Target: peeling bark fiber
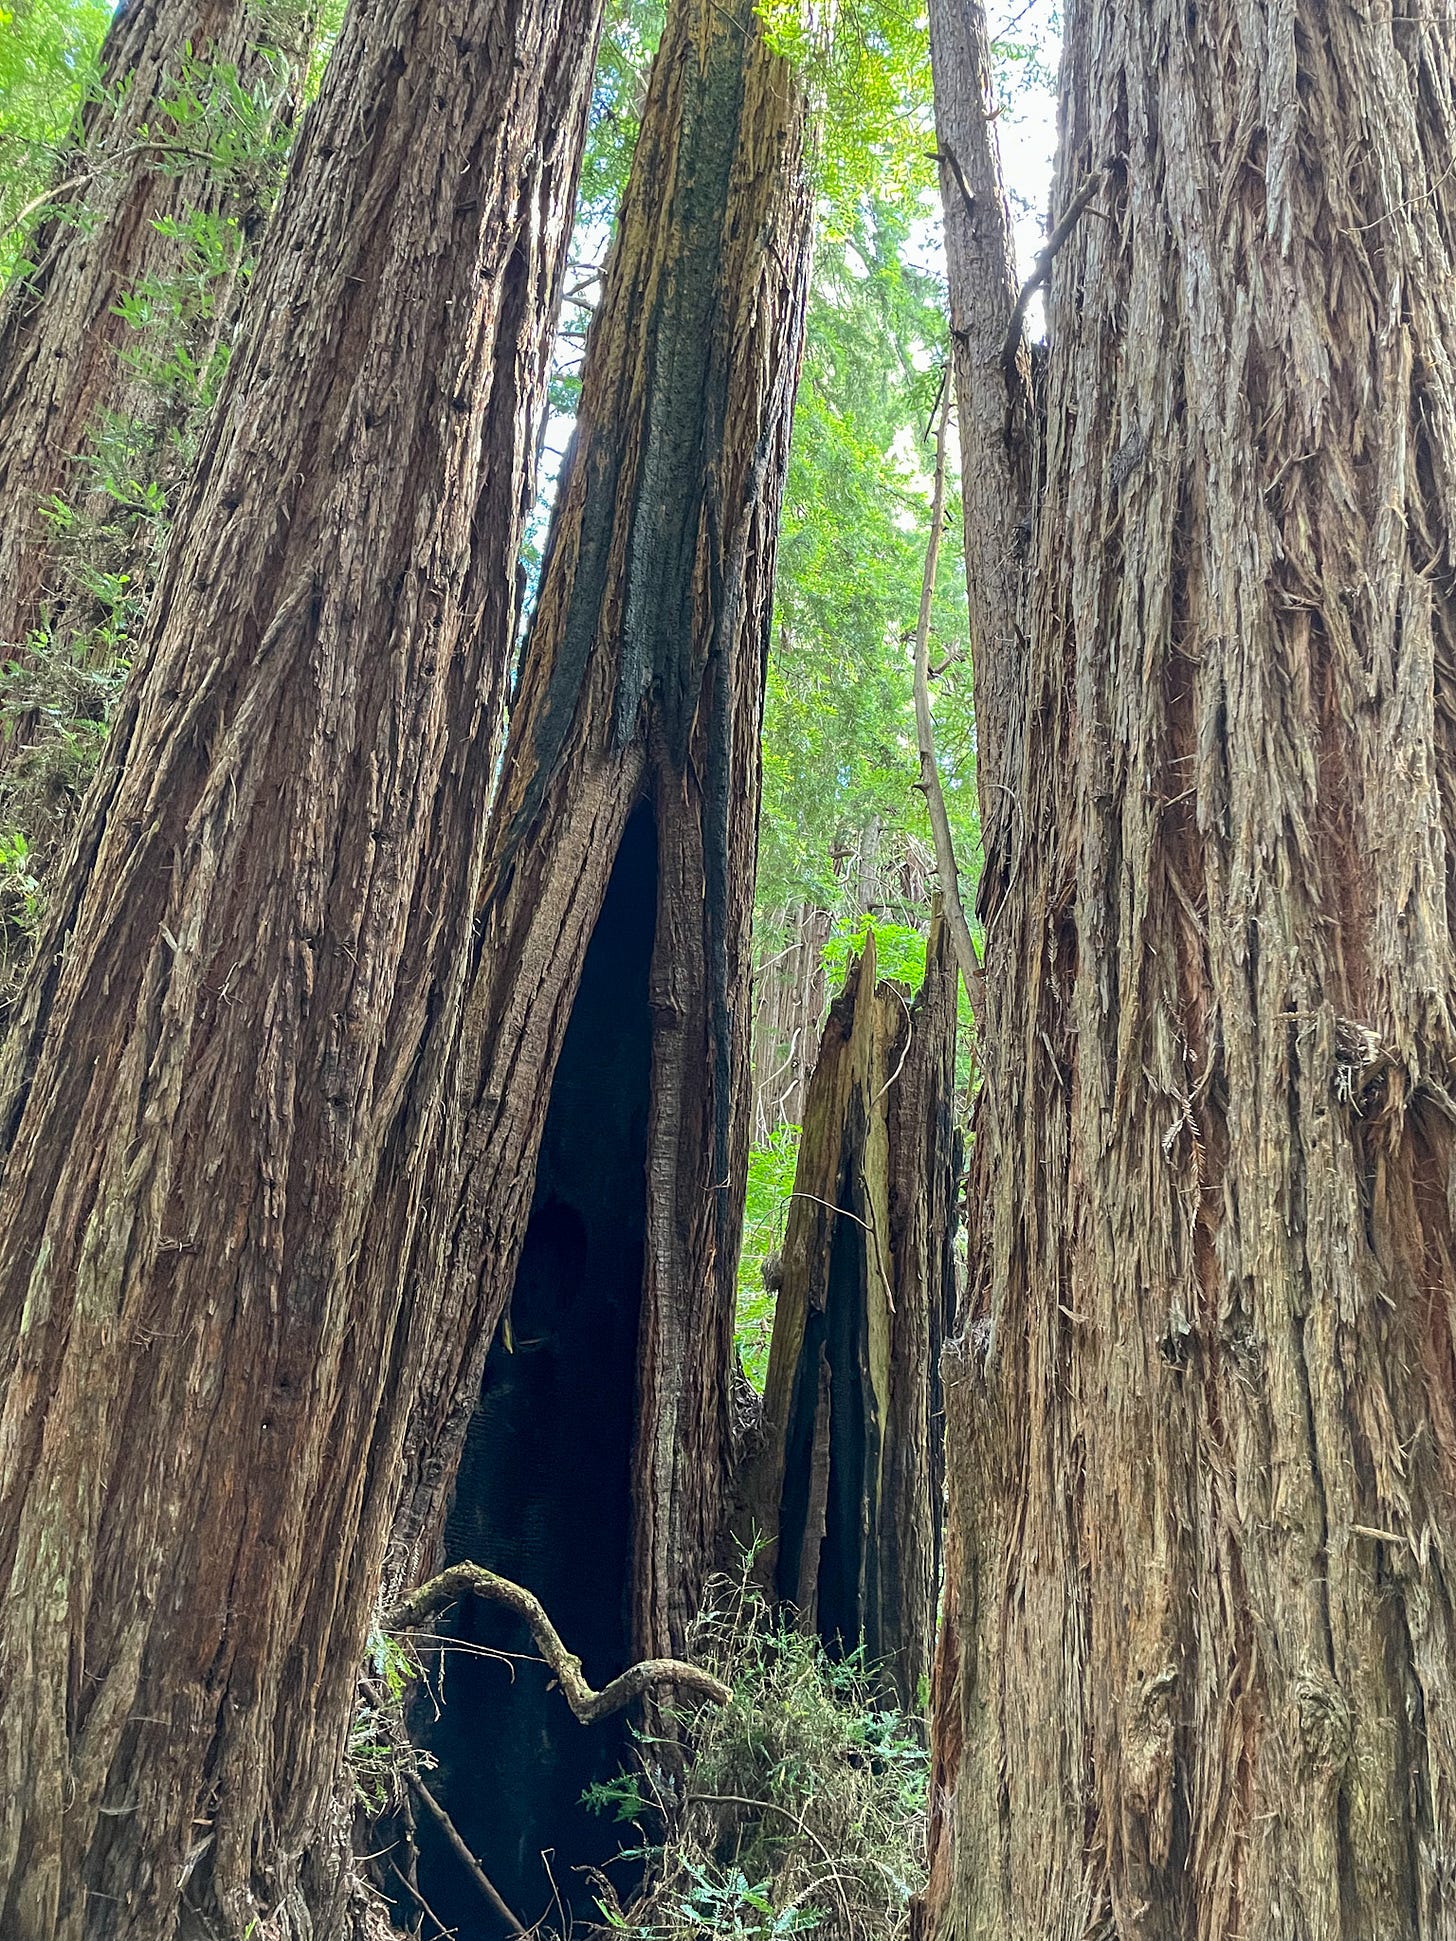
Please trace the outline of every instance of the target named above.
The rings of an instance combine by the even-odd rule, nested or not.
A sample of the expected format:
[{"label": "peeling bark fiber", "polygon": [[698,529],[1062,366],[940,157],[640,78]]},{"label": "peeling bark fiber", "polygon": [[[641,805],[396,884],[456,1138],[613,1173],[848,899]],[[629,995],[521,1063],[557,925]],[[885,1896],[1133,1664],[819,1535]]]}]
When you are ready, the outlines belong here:
[{"label": "peeling bark fiber", "polygon": [[1452,928],[1456,787],[1456,45],[1445,6],[1332,6],[1297,0],[1076,0],[1067,11],[1058,206],[1104,172],[1051,277],[1044,465],[1016,740],[998,753],[1013,808],[987,930],[988,1011],[971,1202],[974,1285],[963,1336],[948,1365],[951,1506],[948,1610],[937,1675],[931,1928],[942,1939],[1118,1936],[1121,1941],[1449,1941],[1456,1932],[1456,972]]},{"label": "peeling bark fiber", "polygon": [[398,1484],[398,1453],[432,1309],[427,1288],[401,1292],[458,1028],[515,602],[516,563],[598,22],[590,0],[358,0],[305,125],[195,482],[181,508],[133,676],[0,1064],[0,1926],[7,1941],[335,1936],[343,1931],[347,1844],[341,1761]]}]

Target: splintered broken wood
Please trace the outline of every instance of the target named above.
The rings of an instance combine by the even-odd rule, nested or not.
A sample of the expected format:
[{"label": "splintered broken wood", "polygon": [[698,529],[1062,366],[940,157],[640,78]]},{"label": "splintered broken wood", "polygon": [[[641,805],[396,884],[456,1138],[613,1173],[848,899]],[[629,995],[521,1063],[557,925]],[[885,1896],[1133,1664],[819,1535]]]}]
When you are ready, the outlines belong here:
[{"label": "splintered broken wood", "polygon": [[954,1301],[953,1243],[958,1155],[952,1115],[955,1050],[955,962],[938,909],[927,952],[926,982],[912,1007],[896,984],[877,983],[873,935],[830,1012],[808,1093],[771,1344],[761,1439],[748,1465],[740,1498],[739,1533],[759,1544],[760,1581],[833,1649],[864,1648],[904,1704],[911,1704],[929,1665],[938,1577],[942,1467],[938,1362]]}]

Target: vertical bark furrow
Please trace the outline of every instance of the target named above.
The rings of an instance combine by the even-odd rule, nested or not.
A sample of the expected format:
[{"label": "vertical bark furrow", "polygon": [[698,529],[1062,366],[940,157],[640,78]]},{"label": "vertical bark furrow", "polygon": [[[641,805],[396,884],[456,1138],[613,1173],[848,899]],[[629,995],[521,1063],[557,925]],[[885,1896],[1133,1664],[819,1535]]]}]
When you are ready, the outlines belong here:
[{"label": "vertical bark furrow", "polygon": [[400,1293],[449,1101],[506,659],[515,630],[516,561],[589,80],[597,12],[572,0],[451,6],[380,1],[354,8],[300,145],[255,287],[252,329],[236,357],[174,535],[132,681],[0,1067],[0,1328],[6,1384],[0,1426],[0,1785],[14,1805],[0,1832],[0,1928],[19,1937],[172,1937],[188,1903],[212,1932],[339,1932],[346,1848],[340,1765],[398,1477],[393,1468],[434,1303],[431,1288]]},{"label": "vertical bark furrow", "polygon": [[1450,35],[1430,8],[1398,15],[1232,0],[1188,6],[1083,0],[1069,12],[1059,198],[1101,169],[1103,186],[1058,259],[1051,288],[1045,469],[1030,603],[1025,748],[1011,767],[1020,863],[988,940],[989,1013],[972,1208],[979,1283],[952,1384],[953,1630],[939,1679],[940,1793],[934,1888],[941,1934],[1449,1937],[1456,1772],[1452,1682],[1456,1454],[1450,1410],[1453,939],[1450,902],[1456,607],[1456,197],[1442,140],[1456,102]]}]

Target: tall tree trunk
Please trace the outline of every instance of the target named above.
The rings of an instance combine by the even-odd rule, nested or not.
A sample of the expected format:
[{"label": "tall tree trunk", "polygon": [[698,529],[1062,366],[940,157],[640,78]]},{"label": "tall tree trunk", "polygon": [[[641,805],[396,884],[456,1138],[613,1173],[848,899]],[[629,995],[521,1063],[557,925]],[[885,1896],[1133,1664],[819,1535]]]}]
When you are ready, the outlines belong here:
[{"label": "tall tree trunk", "polygon": [[113,24],[104,51],[105,98],[88,103],[33,243],[36,267],[10,284],[0,308],[0,836],[25,839],[25,873],[40,897],[12,880],[0,893],[0,1024],[8,1013],[36,943],[36,914],[73,832],[155,578],[168,519],[192,466],[278,182],[310,50],[313,8],[290,0],[266,14],[248,0],[136,0]]},{"label": "tall tree trunk", "polygon": [[[775,913],[757,927],[753,991],[753,1108],[750,1130],[755,1144],[767,1143],[781,1125],[802,1124],[805,1095],[827,999],[824,951],[834,921],[829,911],[815,904],[798,902]],[[767,933],[767,954],[759,938]]]},{"label": "tall tree trunk", "polygon": [[[273,117],[286,126],[296,109],[310,38],[304,9],[290,27],[282,8],[267,16],[249,0],[133,0],[113,21],[102,53],[103,94],[85,106],[74,151],[63,158],[57,192],[28,247],[34,267],[11,284],[0,307],[0,642],[17,649],[41,620],[42,605],[57,599],[53,536],[40,511],[56,494],[69,497],[78,474],[78,456],[94,448],[104,416],[126,402],[130,380],[120,353],[130,330],[117,305],[147,277],[169,272],[180,256],[179,244],[157,228],[199,211],[255,228],[261,223],[256,177],[223,167],[205,151],[216,124],[189,130],[168,117],[162,105],[177,98],[185,61],[233,68],[243,88],[266,86]],[[236,126],[229,129],[233,152],[240,146]],[[266,115],[252,134],[266,133]]]},{"label": "tall tree trunk", "polygon": [[908,1710],[929,1671],[939,1577],[942,1465],[938,1361],[953,1309],[957,1145],[951,1114],[955,1079],[956,961],[939,911],[932,922],[924,984],[912,1010],[896,985],[876,982],[873,934],[830,1011],[809,1090],[775,1312],[761,1439],[743,1483],[742,1536],[762,1543],[758,1564],[765,1584],[838,1654],[863,1647]]},{"label": "tall tree trunk", "polygon": [[[468,1009],[466,1150],[446,1232],[451,1272],[438,1358],[424,1377],[401,1543],[421,1572],[437,1557],[443,1496],[474,1418],[445,1553],[467,1550],[537,1591],[595,1680],[638,1656],[681,1647],[721,1531],[730,1442],[730,1379],[749,1096],[749,935],[759,783],[759,731],[778,515],[800,352],[810,237],[800,92],[785,64],[767,50],[749,0],[681,0],[672,10],[651,80],[627,195],[587,355],[574,445],[561,486],[488,840],[479,971]],[[538,1848],[554,1843],[562,1889],[574,1840],[560,1818],[581,1790],[569,1761],[615,1755],[581,1749],[582,1731],[522,1666],[511,1683],[478,1659],[455,1661],[440,1750],[458,1763],[443,1784],[493,1876],[547,1901]]]},{"label": "tall tree trunk", "polygon": [[[575,0],[359,0],[304,129],[257,281],[252,314],[170,546],[142,651],[0,1067],[0,1694],[0,1930],[17,1941],[340,1932],[346,1839],[336,1797],[359,1660],[378,1587],[414,1373],[434,1317],[428,1289],[400,1292],[460,1018],[505,663],[516,620],[516,560],[598,19]],[[392,1248],[360,1247],[368,1218]]]},{"label": "tall tree trunk", "polygon": [[980,0],[930,0],[929,17],[935,116],[949,290],[952,366],[960,443],[964,540],[977,727],[977,766],[984,859],[978,902],[984,911],[999,897],[1012,864],[1015,823],[1007,783],[1019,759],[1025,655],[1020,608],[1021,583],[1029,546],[1033,419],[1030,356],[1018,330],[1007,343],[1017,293],[1014,248],[991,111],[991,57],[985,10]]},{"label": "tall tree trunk", "polygon": [[1067,13],[1060,207],[1100,168],[1103,186],[1052,271],[1045,496],[1038,511],[1023,751],[1006,772],[1024,838],[988,939],[989,1008],[971,1209],[978,1284],[949,1382],[951,1523],[948,1612],[937,1676],[933,1926],[940,1936],[1450,1940],[1456,1875],[1456,1277],[1450,872],[1456,795],[1456,84],[1450,28],[1435,12],[1151,0],[1077,0]]}]

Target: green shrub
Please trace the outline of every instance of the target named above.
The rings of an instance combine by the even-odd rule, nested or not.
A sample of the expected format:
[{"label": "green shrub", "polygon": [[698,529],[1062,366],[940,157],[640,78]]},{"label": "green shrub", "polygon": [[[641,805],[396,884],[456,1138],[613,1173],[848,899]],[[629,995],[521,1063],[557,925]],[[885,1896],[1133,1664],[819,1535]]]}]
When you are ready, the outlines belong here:
[{"label": "green shrub", "polygon": [[908,1933],[910,1899],[923,1886],[927,1762],[922,1721],[888,1710],[862,1662],[831,1663],[816,1640],[789,1628],[767,1610],[744,1569],[739,1581],[718,1583],[712,1605],[689,1639],[688,1656],[723,1677],[734,1693],[729,1705],[671,1715],[690,1747],[685,1760],[676,1737],[643,1738],[639,1770],[589,1792],[587,1802],[642,1829],[643,1889],[624,1907],[602,1882],[603,1934],[631,1937],[629,1941],[753,1941],[811,1932],[836,1941],[895,1941]]}]

